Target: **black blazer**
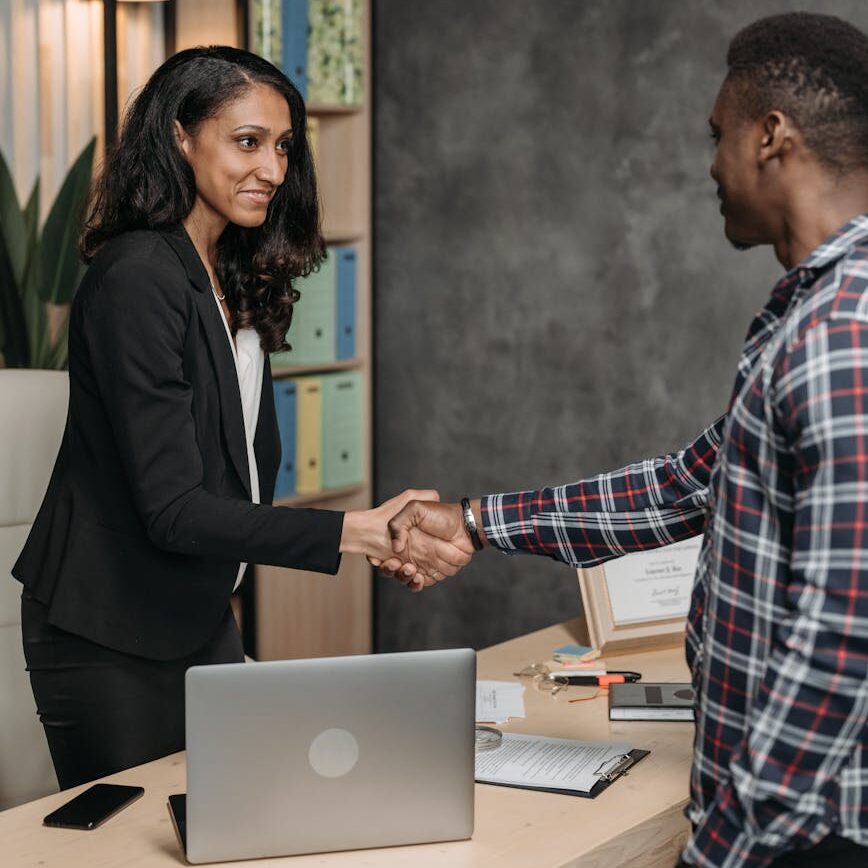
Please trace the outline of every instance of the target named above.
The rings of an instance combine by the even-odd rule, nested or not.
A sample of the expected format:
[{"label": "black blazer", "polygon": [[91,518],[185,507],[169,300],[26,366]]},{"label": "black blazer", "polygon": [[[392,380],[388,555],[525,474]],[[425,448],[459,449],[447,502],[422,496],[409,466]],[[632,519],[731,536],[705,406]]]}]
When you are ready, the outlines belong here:
[{"label": "black blazer", "polygon": [[48,489],[25,547],[11,572],[48,608],[49,623],[113,649],[157,660],[179,659],[207,642],[224,616],[241,561],[336,573],[343,513],[269,506],[281,453],[267,359],[255,441],[262,505],[252,504],[239,388],[233,357],[204,266],[182,226],[169,231],[132,231],[105,244],[88,270],[72,306],[69,339],[70,402],[67,425]]}]

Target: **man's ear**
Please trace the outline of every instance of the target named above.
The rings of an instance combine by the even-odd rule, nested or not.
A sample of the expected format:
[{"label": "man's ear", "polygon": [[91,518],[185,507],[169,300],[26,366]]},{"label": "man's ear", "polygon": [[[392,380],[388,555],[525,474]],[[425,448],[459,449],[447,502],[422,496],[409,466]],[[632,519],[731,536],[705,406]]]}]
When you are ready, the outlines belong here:
[{"label": "man's ear", "polygon": [[189,153],[192,143],[189,135],[177,119],[174,119],[174,133],[176,142],[182,153],[187,158],[189,157]]},{"label": "man's ear", "polygon": [[772,111],[767,113],[761,121],[761,131],[759,153],[759,160],[763,162],[784,157],[792,151],[798,131],[788,116],[779,111]]}]

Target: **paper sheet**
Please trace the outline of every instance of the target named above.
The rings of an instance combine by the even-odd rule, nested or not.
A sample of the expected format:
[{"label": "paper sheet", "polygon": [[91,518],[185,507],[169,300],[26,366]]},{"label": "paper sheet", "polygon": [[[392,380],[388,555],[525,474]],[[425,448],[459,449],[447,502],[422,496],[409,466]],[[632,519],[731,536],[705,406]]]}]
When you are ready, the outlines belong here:
[{"label": "paper sheet", "polygon": [[506,723],[511,717],[520,718],[525,718],[525,708],[523,699],[524,685],[517,682],[491,681],[477,681],[476,688],[476,721],[490,723]]},{"label": "paper sheet", "polygon": [[505,733],[499,747],[493,750],[477,753],[475,777],[478,781],[513,785],[589,792],[600,778],[600,771],[606,771],[613,761],[631,750],[631,745],[626,743],[592,742]]}]

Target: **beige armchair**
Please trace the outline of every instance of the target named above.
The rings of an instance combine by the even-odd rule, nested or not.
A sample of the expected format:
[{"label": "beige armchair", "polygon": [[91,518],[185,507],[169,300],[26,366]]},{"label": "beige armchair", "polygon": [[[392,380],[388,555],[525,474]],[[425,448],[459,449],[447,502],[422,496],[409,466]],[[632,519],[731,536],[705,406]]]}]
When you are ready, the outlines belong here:
[{"label": "beige armchair", "polygon": [[68,375],[64,372],[20,370],[0,370],[0,810],[57,791],[57,784],[43,730],[37,715],[23,656],[20,623],[20,584],[11,577],[10,571],[24,543],[47,486],[64,429],[68,402]]}]

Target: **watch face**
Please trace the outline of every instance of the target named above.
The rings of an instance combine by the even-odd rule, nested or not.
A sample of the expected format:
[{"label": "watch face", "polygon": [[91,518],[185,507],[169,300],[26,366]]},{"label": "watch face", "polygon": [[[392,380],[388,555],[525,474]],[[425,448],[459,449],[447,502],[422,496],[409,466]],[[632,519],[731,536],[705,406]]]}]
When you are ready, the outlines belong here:
[{"label": "watch face", "polygon": [[461,504],[464,520],[465,529],[469,536],[473,545],[475,551],[481,550],[483,546],[478,534],[475,520],[470,503],[468,498],[463,498]]}]

